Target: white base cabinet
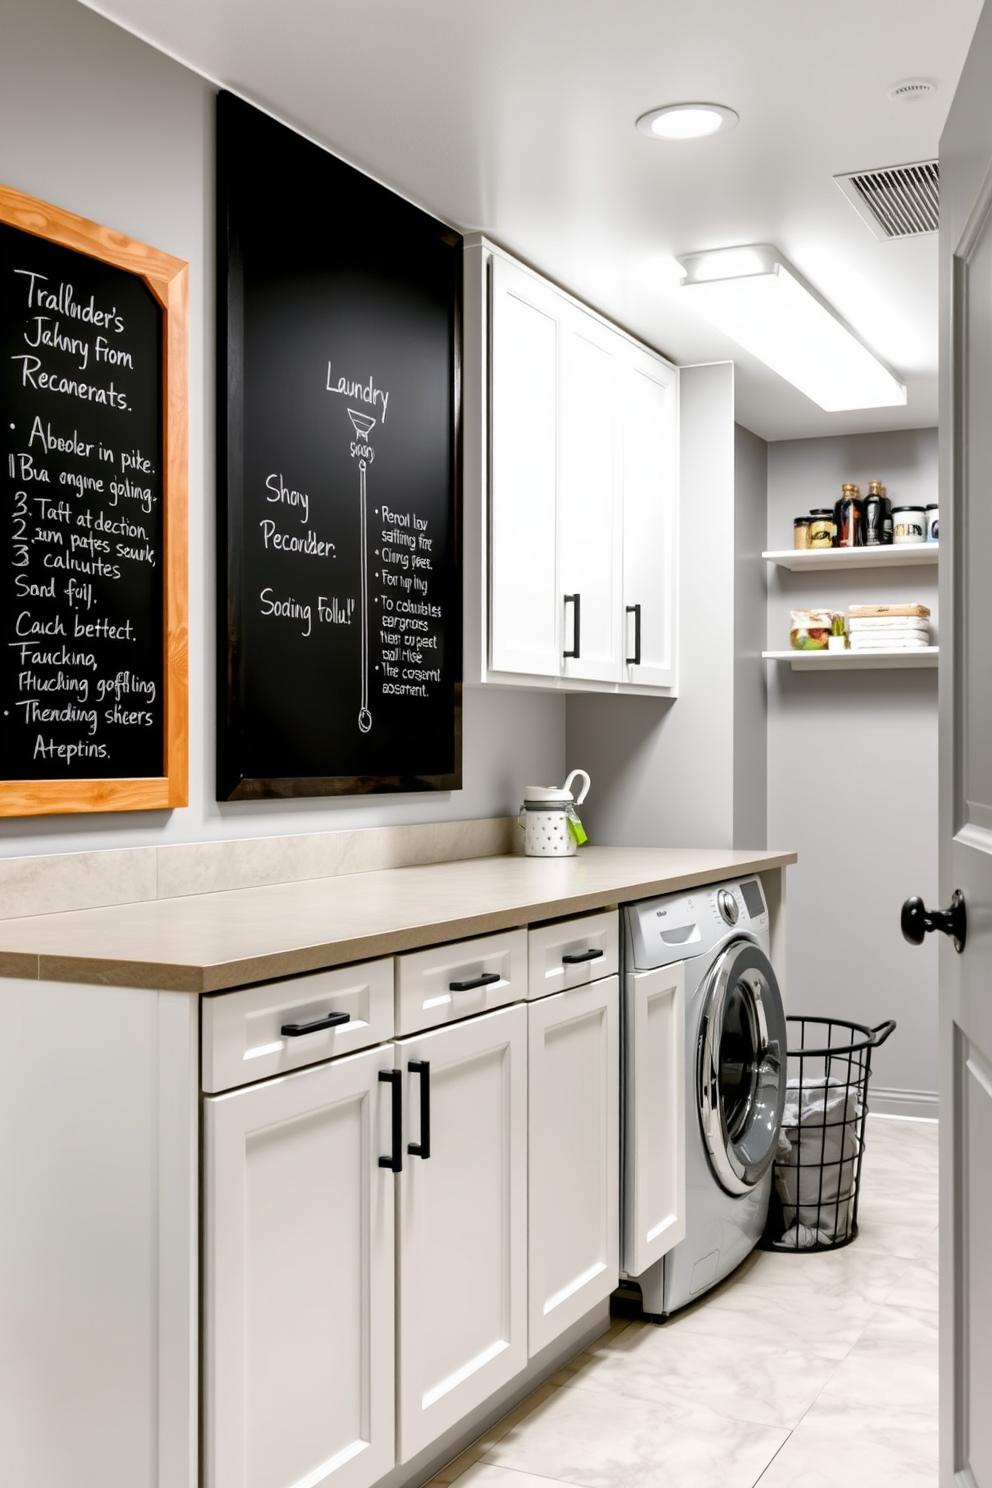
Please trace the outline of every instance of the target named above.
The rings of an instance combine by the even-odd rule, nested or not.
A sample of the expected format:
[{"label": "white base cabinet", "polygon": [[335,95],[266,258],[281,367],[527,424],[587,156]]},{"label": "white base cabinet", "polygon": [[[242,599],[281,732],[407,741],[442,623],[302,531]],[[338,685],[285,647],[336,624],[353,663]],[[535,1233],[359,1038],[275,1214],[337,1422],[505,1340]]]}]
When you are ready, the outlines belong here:
[{"label": "white base cabinet", "polygon": [[204,1100],[204,1488],[368,1488],[394,1464],[394,1175],[378,1158],[391,1155],[391,1086],[378,1075],[395,1067],[392,1044]]},{"label": "white base cabinet", "polygon": [[625,1194],[623,1264],[626,1274],[637,1277],[685,1237],[685,1096],[684,971],[678,962],[664,968],[627,974],[625,990],[626,1049],[633,1051],[625,1069]]},{"label": "white base cabinet", "polygon": [[615,975],[529,1003],[529,1196],[528,1213],[529,1353],[533,1357],[613,1291],[619,1276],[619,983]]},{"label": "white base cabinet", "polygon": [[[398,1461],[407,1462],[526,1367],[527,1231],[527,1009],[519,1004],[399,1041],[395,1049],[404,1084],[403,1168],[397,1179],[398,1381]],[[429,1156],[423,1151],[429,1125]]]}]

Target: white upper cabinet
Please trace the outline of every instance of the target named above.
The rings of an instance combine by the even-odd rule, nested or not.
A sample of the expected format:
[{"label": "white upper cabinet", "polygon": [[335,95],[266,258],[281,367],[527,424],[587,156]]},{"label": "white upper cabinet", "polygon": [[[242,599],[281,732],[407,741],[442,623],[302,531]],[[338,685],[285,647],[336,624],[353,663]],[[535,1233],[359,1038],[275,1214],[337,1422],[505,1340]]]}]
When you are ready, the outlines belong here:
[{"label": "white upper cabinet", "polygon": [[619,367],[623,444],[622,495],[624,648],[622,680],[651,687],[674,689],[677,679],[676,633],[678,565],[677,560],[677,463],[678,391],[676,370],[629,343]]},{"label": "white upper cabinet", "polygon": [[491,313],[492,319],[491,483],[494,495],[490,530],[491,552],[492,667],[502,671],[549,676],[558,670],[560,651],[560,614],[557,566],[558,438],[560,298],[552,288],[501,257],[493,261]]},{"label": "white upper cabinet", "polygon": [[563,616],[562,672],[565,677],[612,683],[621,681],[621,504],[619,500],[621,444],[617,416],[618,365],[624,349],[623,339],[597,319],[563,301],[560,353],[561,363],[559,545]]},{"label": "white upper cabinet", "polygon": [[677,693],[678,369],[538,275],[478,238],[466,248],[465,386],[466,390],[466,682],[538,686],[577,691]]}]

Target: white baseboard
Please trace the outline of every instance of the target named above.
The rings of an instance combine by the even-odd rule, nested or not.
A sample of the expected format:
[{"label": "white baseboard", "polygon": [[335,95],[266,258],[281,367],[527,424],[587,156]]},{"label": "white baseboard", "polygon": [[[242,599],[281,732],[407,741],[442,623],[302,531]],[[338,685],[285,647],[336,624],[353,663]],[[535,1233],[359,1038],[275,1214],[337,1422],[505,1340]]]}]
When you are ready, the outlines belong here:
[{"label": "white baseboard", "polygon": [[868,1093],[868,1105],[869,1115],[874,1115],[936,1121],[939,1116],[939,1095],[935,1092],[883,1088],[870,1083]]}]

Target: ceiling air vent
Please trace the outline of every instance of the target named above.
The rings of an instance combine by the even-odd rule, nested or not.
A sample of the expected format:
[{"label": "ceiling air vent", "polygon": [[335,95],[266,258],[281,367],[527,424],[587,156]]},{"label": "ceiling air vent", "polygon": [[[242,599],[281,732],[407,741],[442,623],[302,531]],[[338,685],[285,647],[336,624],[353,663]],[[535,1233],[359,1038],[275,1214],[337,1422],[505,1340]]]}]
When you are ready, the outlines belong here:
[{"label": "ceiling air vent", "polygon": [[834,176],[835,181],[878,240],[902,238],[938,232],[939,223],[939,165],[935,160]]}]

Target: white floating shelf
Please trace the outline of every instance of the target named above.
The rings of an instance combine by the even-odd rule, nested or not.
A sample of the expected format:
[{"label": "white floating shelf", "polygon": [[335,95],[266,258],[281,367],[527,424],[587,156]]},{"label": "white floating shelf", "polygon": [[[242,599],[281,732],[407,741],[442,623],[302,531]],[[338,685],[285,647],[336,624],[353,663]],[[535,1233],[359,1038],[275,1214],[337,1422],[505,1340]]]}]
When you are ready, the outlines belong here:
[{"label": "white floating shelf", "polygon": [[875,547],[814,549],[791,549],[763,552],[762,557],[769,562],[792,571],[871,568],[893,568],[935,565],[938,561],[939,543],[916,543]]},{"label": "white floating shelf", "polygon": [[792,648],[786,650],[762,652],[763,659],[790,663],[793,671],[932,668],[938,665],[939,647],[932,646],[908,650],[860,651],[799,650]]}]

